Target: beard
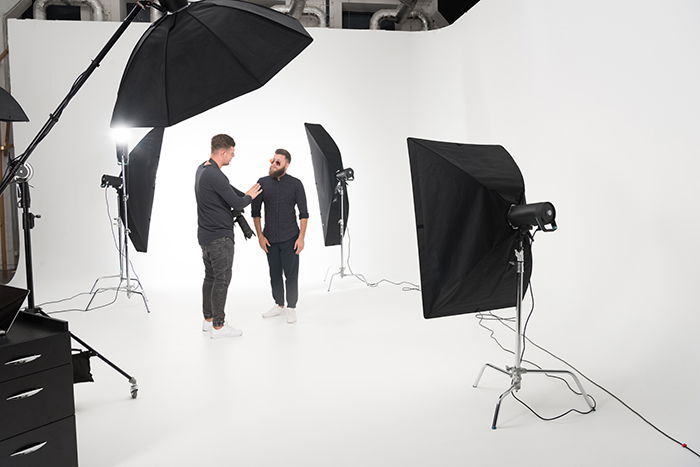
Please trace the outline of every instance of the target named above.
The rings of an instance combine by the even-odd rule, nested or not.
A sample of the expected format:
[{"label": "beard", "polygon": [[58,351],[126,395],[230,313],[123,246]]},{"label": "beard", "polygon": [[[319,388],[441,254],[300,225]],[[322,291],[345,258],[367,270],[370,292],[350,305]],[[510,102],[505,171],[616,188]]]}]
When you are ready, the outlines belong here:
[{"label": "beard", "polygon": [[269,174],[271,177],[278,178],[285,173],[285,168],[280,168],[276,169],[276,170],[271,167],[269,170]]}]

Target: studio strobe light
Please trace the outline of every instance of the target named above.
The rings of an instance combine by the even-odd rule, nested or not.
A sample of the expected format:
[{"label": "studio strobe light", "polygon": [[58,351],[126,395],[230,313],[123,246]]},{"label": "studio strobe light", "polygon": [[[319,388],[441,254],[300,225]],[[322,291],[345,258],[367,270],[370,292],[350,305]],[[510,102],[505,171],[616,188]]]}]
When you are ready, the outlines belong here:
[{"label": "studio strobe light", "polygon": [[342,158],[338,146],[321,124],[304,123],[311,152],[324,236],[325,246],[340,245],[340,263],[339,270],[331,275],[327,291],[330,291],[334,277],[354,277],[366,282],[361,275],[346,272],[345,258],[343,241],[348,224],[349,203],[347,193],[347,183],[354,180],[354,172],[352,168],[343,168]]},{"label": "studio strobe light", "polygon": [[532,260],[530,231],[534,227],[543,231],[556,230],[554,206],[550,203],[526,204],[523,177],[513,159],[502,146],[463,144],[409,138],[408,142],[418,243],[424,318],[432,318],[512,307],[516,307],[516,330],[515,365],[504,369],[488,363],[483,366],[475,382],[476,387],[485,369],[489,367],[511,377],[511,386],[498,398],[491,426],[495,430],[502,399],[521,388],[523,373],[566,374],[572,378],[590,409],[595,410],[576,375],[566,370],[527,369],[522,366],[522,342],[521,319],[522,299],[529,284]]},{"label": "studio strobe light", "polygon": [[[126,138],[121,129],[114,132],[117,143],[117,160],[122,171],[119,176],[102,175],[101,188],[110,187],[116,189],[119,214],[117,219],[118,231],[118,253],[120,264],[120,274],[97,277],[90,291],[92,295],[85,309],[87,311],[98,293],[108,290],[126,293],[129,299],[132,294],[141,295],[146,311],[151,313],[143,286],[138,277],[132,277],[128,240],[130,238],[136,250],[140,252],[147,252],[151,215],[155,189],[155,183],[164,132],[164,128],[155,128],[144,137],[130,153],[128,149]],[[101,280],[117,278],[119,282],[116,287],[96,287]]]}]

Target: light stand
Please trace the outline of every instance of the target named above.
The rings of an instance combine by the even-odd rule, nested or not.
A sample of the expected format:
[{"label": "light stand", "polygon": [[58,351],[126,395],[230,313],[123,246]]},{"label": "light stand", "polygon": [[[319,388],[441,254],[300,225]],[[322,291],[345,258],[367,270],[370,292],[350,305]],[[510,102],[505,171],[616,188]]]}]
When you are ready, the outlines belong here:
[{"label": "light stand", "polygon": [[338,275],[341,279],[345,277],[357,277],[357,275],[352,273],[345,273],[344,239],[345,235],[344,209],[345,197],[345,192],[347,188],[347,182],[354,179],[354,174],[352,169],[346,169],[342,171],[339,171],[336,175],[338,182],[335,191],[339,196],[341,210],[339,222],[341,239],[340,244],[340,265],[339,270],[331,275],[327,291],[330,292],[334,277]]},{"label": "light stand", "polygon": [[35,226],[35,219],[42,216],[34,214],[30,211],[31,205],[30,187],[28,181],[32,173],[31,165],[25,164],[17,173],[16,179],[18,199],[18,205],[22,210],[22,225],[24,236],[24,242],[25,262],[27,289],[29,290],[28,297],[28,305],[26,311],[33,313],[41,312],[40,308],[36,307],[35,302],[33,274],[33,264],[31,240],[31,231]]},{"label": "light stand", "polygon": [[[23,222],[25,255],[26,275],[27,288],[29,289],[28,300],[28,306],[25,311],[49,317],[41,308],[36,306],[34,296],[35,292],[33,276],[31,236],[31,230],[35,225],[34,219],[42,217],[30,212],[31,204],[30,187],[28,181],[32,174],[31,166],[27,164],[24,164],[15,171],[16,174],[14,180],[18,187],[19,205],[23,211]],[[136,398],[138,393],[138,387],[136,379],[117,366],[84,341],[69,331],[70,336],[89,351],[91,356],[96,356],[125,377],[131,385],[130,392],[132,398]]]},{"label": "light stand", "polygon": [[481,369],[473,385],[476,388],[486,368],[489,367],[511,377],[511,386],[504,392],[500,395],[496,405],[491,428],[496,429],[497,422],[501,403],[506,396],[521,389],[522,383],[522,375],[526,373],[549,374],[567,374],[571,376],[591,411],[596,410],[576,375],[572,372],[567,370],[557,370],[529,369],[522,367],[522,354],[521,349],[523,337],[521,329],[522,305],[522,299],[524,291],[525,261],[524,242],[526,237],[529,236],[529,227],[526,229],[520,227],[517,245],[515,252],[516,260],[517,282],[516,291],[517,295],[516,300],[516,332],[515,363],[513,367],[506,366],[505,370],[490,363],[486,363]]},{"label": "light stand", "polygon": [[[115,182],[116,177],[102,176],[102,187],[111,186],[117,191],[119,207],[121,215],[115,219],[118,225],[118,249],[120,265],[120,271],[119,275],[101,276],[96,279],[90,291],[92,295],[84,311],[89,311],[90,306],[97,294],[109,290],[115,290],[117,294],[124,291],[130,299],[132,294],[140,295],[143,301],[147,312],[150,313],[145,291],[138,277],[131,278],[128,242],[129,233],[127,203],[128,199],[127,180],[127,169],[129,156],[127,144],[118,144],[117,149],[121,175],[118,179],[118,187]],[[120,283],[115,287],[106,287],[96,288],[100,280],[118,278]]]}]

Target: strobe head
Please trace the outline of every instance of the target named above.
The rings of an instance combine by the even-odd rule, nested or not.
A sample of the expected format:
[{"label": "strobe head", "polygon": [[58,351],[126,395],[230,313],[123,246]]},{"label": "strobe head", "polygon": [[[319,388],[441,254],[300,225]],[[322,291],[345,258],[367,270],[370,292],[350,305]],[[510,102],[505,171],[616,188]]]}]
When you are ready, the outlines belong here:
[{"label": "strobe head", "polygon": [[508,221],[514,229],[520,229],[529,230],[533,227],[537,227],[543,231],[553,231],[558,228],[555,221],[556,211],[552,203],[548,202],[541,202],[539,203],[512,205],[508,212]]},{"label": "strobe head", "polygon": [[118,191],[122,189],[123,184],[121,176],[114,176],[103,174],[101,178],[101,188],[111,187]]},{"label": "strobe head", "polygon": [[344,183],[355,180],[354,179],[354,172],[352,168],[345,168],[345,169],[337,171],[335,175],[337,180],[340,182]]}]

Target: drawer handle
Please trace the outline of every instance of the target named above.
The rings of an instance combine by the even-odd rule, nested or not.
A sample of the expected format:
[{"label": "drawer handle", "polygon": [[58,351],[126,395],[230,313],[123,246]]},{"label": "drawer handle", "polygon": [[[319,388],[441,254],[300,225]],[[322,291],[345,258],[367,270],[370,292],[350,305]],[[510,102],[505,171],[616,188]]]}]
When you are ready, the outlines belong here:
[{"label": "drawer handle", "polygon": [[26,364],[34,361],[40,358],[41,358],[42,354],[35,354],[37,355],[33,355],[21,358],[11,361],[6,362],[5,365],[17,365]]},{"label": "drawer handle", "polygon": [[11,457],[22,456],[31,454],[39,450],[44,447],[47,443],[48,442],[42,442],[34,445],[30,447],[14,453],[9,456]]},{"label": "drawer handle", "polygon": [[32,390],[28,391],[8,397],[6,400],[8,401],[24,399],[32,397],[41,392],[45,388],[39,388]]}]

